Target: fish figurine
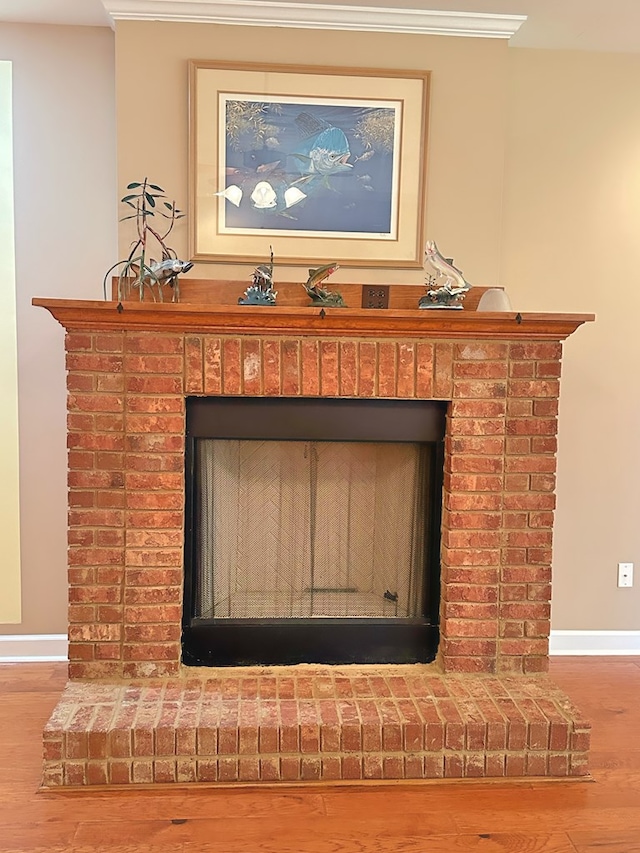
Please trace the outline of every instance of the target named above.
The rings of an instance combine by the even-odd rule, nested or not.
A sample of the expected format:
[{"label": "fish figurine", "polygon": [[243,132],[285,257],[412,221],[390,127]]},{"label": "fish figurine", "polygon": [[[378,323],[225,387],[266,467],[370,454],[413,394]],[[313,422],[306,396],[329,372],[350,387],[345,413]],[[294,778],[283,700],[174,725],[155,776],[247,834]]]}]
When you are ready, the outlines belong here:
[{"label": "fish figurine", "polygon": [[461,288],[464,293],[472,287],[465,280],[461,271],[454,266],[451,259],[446,259],[442,256],[437,247],[435,241],[427,241],[425,247],[425,264],[428,263],[434,268],[439,276],[443,276],[445,280],[444,284],[448,283],[450,287],[455,285],[457,288]]},{"label": "fish figurine", "polygon": [[309,277],[304,286],[309,289],[318,286],[336,271],[339,269],[339,265],[334,262],[314,269],[309,269]]},{"label": "fish figurine", "polygon": [[447,259],[442,256],[434,241],[427,241],[425,248],[425,265],[429,264],[436,273],[436,277],[429,275],[427,281],[427,292],[419,301],[419,308],[463,309],[461,303],[471,286],[464,278],[461,271],[454,266],[452,259]]},{"label": "fish figurine", "polygon": [[144,271],[141,275],[141,269],[139,264],[131,263],[128,268],[133,272],[137,279],[133,286],[140,288],[140,293],[147,286],[153,294],[156,285],[158,296],[162,302],[162,287],[167,285],[173,289],[172,301],[179,302],[179,275],[189,272],[193,266],[193,262],[165,256],[161,262],[151,259],[149,264],[144,266]]},{"label": "fish figurine", "polygon": [[314,269],[309,269],[309,277],[307,281],[303,286],[311,299],[313,305],[319,305],[329,307],[346,307],[343,297],[339,292],[329,290],[325,288],[321,287],[322,283],[339,268],[338,264],[334,262]]},{"label": "fish figurine", "polygon": [[254,285],[269,288],[273,287],[273,263],[269,264],[261,264],[255,268],[252,276]]},{"label": "fish figurine", "polygon": [[[193,266],[193,262],[182,261],[176,258],[166,257],[160,262],[151,259],[148,265],[145,264],[145,272],[140,278],[145,285],[158,283],[163,284],[168,283],[179,274],[188,272]],[[140,264],[131,263],[129,267],[137,277],[140,275]]]},{"label": "fish figurine", "polygon": [[252,274],[252,283],[238,300],[238,305],[253,305],[272,306],[276,304],[277,292],[273,289],[274,281],[273,277],[274,261],[273,249],[271,246],[270,253],[270,263],[257,265]]},{"label": "fish figurine", "polygon": [[193,266],[193,262],[185,261],[175,258],[167,258],[160,262],[151,261],[149,268],[151,275],[148,274],[143,277],[147,284],[147,279],[152,280],[154,275],[158,283],[171,285],[178,275],[186,273],[191,270]]}]

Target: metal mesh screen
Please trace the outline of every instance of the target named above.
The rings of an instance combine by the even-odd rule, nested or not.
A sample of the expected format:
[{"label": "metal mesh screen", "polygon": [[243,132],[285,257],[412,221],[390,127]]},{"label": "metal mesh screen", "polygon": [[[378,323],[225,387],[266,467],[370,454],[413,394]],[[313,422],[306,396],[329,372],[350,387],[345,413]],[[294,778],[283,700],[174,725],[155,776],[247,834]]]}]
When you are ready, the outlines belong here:
[{"label": "metal mesh screen", "polygon": [[430,457],[419,443],[324,442],[199,439],[196,445],[196,616],[207,618],[271,618],[420,616],[423,590],[427,482]]}]

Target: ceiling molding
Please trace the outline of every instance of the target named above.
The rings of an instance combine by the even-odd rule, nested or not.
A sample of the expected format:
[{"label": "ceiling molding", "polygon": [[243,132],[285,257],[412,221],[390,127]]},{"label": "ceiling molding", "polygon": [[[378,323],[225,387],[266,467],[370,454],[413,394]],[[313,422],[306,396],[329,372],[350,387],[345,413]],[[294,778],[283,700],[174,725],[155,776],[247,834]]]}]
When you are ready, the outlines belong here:
[{"label": "ceiling molding", "polygon": [[509,39],[526,20],[527,16],[463,12],[444,12],[405,8],[393,8],[284,2],[261,2],[257,0],[102,0],[104,7],[115,21],[136,20],[301,28],[423,34]]}]

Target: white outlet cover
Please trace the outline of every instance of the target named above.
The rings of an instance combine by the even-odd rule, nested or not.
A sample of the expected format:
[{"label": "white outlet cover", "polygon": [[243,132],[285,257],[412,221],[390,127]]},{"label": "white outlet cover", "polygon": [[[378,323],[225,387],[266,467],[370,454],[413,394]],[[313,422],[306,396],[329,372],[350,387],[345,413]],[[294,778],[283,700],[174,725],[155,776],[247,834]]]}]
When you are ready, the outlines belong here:
[{"label": "white outlet cover", "polygon": [[618,563],[618,587],[623,588],[628,588],[633,586],[633,575],[634,563]]}]

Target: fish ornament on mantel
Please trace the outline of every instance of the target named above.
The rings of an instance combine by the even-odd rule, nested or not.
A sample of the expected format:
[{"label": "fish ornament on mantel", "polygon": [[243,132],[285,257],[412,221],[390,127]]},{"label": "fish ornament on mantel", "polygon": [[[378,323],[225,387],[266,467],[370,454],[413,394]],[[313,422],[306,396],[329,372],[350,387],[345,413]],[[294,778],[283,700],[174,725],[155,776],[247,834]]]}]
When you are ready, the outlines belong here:
[{"label": "fish ornament on mantel", "polygon": [[273,250],[271,247],[270,264],[261,264],[254,269],[252,276],[252,283],[238,300],[238,305],[249,305],[272,306],[276,305],[277,292],[273,288],[273,269],[274,265],[273,260]]},{"label": "fish ornament on mantel", "polygon": [[[444,258],[438,249],[435,241],[427,241],[425,247],[425,257],[424,266],[427,273],[426,284],[426,293],[419,301],[418,308],[423,309],[462,309],[462,301],[472,286],[464,278],[462,272],[453,265],[453,260]],[[435,275],[428,272],[427,266],[435,271]]]},{"label": "fish ornament on mantel", "polygon": [[[189,261],[184,261],[170,256],[164,258],[161,262],[157,262],[152,259],[148,268],[148,272],[141,274],[138,268],[137,274],[139,275],[142,286],[148,286],[150,289],[155,284],[159,286],[167,285],[172,288],[174,293],[172,302],[179,302],[179,275],[189,272],[193,267],[193,262]],[[132,269],[135,269],[135,265],[132,265]]]},{"label": "fish ornament on mantel", "polygon": [[309,277],[307,281],[303,286],[311,299],[313,306],[328,307],[346,307],[343,297],[338,291],[331,291],[321,286],[323,282],[339,268],[338,264],[334,262],[314,269],[309,269]]},{"label": "fish ornament on mantel", "polygon": [[[170,254],[170,250],[166,250],[160,262],[151,259],[149,263],[141,265],[132,261],[121,261],[114,265],[107,271],[103,284],[106,299],[106,281],[109,274],[119,266],[124,265],[124,271],[120,276],[118,283],[119,303],[124,297],[124,283],[129,290],[138,289],[140,294],[140,299],[143,300],[145,287],[155,301],[164,301],[163,287],[168,286],[172,291],[172,302],[180,302],[179,276],[190,271],[194,264],[190,261],[183,261]],[[127,277],[130,272],[134,277],[130,284]]]}]

